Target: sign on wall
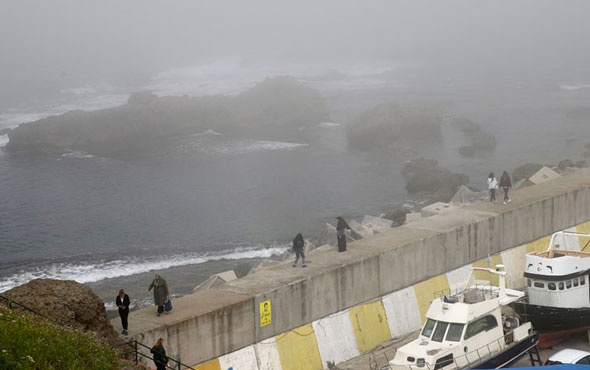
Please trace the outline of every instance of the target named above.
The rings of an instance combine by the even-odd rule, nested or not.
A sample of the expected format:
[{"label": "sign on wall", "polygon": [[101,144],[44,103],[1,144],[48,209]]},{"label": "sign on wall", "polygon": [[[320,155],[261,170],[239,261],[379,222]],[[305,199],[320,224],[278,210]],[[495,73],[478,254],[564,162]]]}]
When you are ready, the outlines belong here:
[{"label": "sign on wall", "polygon": [[263,327],[268,325],[271,324],[272,320],[272,314],[271,301],[267,300],[265,301],[260,302],[259,306],[260,320],[260,327]]}]

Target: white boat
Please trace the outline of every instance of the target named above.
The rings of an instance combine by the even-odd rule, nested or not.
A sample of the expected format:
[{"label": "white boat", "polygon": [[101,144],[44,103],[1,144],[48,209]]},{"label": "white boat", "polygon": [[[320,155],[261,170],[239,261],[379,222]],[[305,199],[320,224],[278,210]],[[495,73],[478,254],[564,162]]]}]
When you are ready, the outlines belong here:
[{"label": "white boat", "polygon": [[[495,269],[474,267],[464,288],[454,294],[437,298],[433,300],[426,314],[427,319],[417,339],[399,348],[394,357],[389,363],[389,368],[394,370],[423,369],[436,370],[441,369],[448,370],[470,368],[496,368],[509,367],[530,351],[536,348],[538,337],[533,331],[530,322],[521,324],[517,318],[503,313],[502,308],[524,296],[523,292],[505,288],[505,273],[503,265],[497,265]],[[492,286],[490,282],[474,281],[474,271],[485,271],[499,277],[499,287]]]},{"label": "white boat", "polygon": [[586,237],[590,238],[590,234],[563,231],[552,234],[547,251],[528,253],[525,258],[525,270],[524,275],[527,279],[527,289],[528,299],[520,300],[512,304],[516,312],[525,320],[531,321],[535,330],[546,332],[565,331],[588,328],[590,324],[590,251],[584,251],[590,242],[583,246],[580,251],[568,249],[572,247],[567,245],[567,240],[573,238]]}]

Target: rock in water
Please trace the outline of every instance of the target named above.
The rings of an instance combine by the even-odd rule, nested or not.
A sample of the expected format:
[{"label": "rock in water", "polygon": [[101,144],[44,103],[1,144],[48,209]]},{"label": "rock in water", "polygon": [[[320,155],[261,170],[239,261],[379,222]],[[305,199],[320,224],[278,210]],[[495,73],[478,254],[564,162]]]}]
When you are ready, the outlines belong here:
[{"label": "rock in water", "polygon": [[570,159],[564,159],[558,163],[558,168],[563,171],[569,167],[574,167],[574,162]]},{"label": "rock in water", "polygon": [[469,157],[473,156],[475,154],[475,150],[474,147],[470,146],[461,146],[458,150],[459,153],[464,156]]},{"label": "rock in water", "polygon": [[118,335],[107,318],[104,303],[88,286],[70,280],[36,279],[3,293],[6,296],[35,310],[44,314],[60,323],[85,331],[93,332],[110,343],[118,341]]},{"label": "rock in water", "polygon": [[579,160],[575,162],[575,167],[578,168],[584,168],[588,167],[588,165],[587,161],[583,160]]},{"label": "rock in water", "polygon": [[460,186],[468,183],[469,179],[466,175],[453,173],[445,168],[441,168],[436,161],[421,158],[407,162],[401,172],[407,180],[406,189],[410,194],[423,193],[432,195],[436,199],[442,201],[449,201]]}]

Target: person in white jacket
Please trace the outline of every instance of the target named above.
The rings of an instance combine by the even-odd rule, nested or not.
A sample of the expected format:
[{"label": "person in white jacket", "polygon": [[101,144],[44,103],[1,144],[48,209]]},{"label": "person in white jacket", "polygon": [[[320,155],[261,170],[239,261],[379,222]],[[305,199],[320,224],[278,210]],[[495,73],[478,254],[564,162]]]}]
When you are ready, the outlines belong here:
[{"label": "person in white jacket", "polygon": [[494,175],[492,171],[489,175],[487,180],[488,188],[490,192],[490,201],[495,203],[496,199],[495,194],[498,187],[498,183],[497,180]]}]

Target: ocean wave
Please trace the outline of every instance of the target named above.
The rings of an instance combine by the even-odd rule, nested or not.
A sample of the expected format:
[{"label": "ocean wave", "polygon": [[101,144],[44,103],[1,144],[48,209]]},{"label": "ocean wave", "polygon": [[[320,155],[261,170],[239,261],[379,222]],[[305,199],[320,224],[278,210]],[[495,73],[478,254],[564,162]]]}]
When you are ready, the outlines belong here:
[{"label": "ocean wave", "polygon": [[48,266],[27,271],[22,271],[11,276],[0,279],[0,293],[26,283],[31,280],[41,278],[46,278],[64,280],[74,280],[80,283],[90,283],[106,279],[133,275],[158,270],[181,266],[201,264],[207,262],[225,260],[236,260],[262,258],[269,258],[283,254],[288,248],[288,244],[273,243],[270,247],[263,248],[259,246],[249,247],[238,247],[232,250],[216,254],[207,254],[187,253],[164,257],[156,257],[141,259],[132,257],[105,262],[91,263],[55,263]]},{"label": "ocean wave", "polygon": [[6,135],[0,135],[0,148],[4,147],[9,141],[8,135],[4,134]]},{"label": "ocean wave", "polygon": [[85,152],[81,151],[75,151],[71,152],[62,154],[62,157],[67,158],[73,158],[82,159],[93,158],[94,156]]},{"label": "ocean wave", "polygon": [[197,138],[198,139],[186,144],[180,145],[177,150],[184,153],[197,152],[211,154],[234,155],[238,155],[258,152],[271,151],[276,151],[293,150],[308,146],[308,144],[302,143],[297,143],[262,140],[232,140],[219,142]]},{"label": "ocean wave", "polygon": [[221,134],[213,130],[209,129],[201,133],[195,133],[190,136],[199,136],[212,135],[217,136],[221,135]]},{"label": "ocean wave", "polygon": [[563,84],[565,85],[560,85],[560,89],[565,90],[572,91],[577,90],[590,88],[590,84],[583,84],[571,85],[567,85]]},{"label": "ocean wave", "polygon": [[319,124],[318,123],[318,127],[323,128],[328,128],[339,127],[340,125],[339,123],[329,122],[323,122]]}]

